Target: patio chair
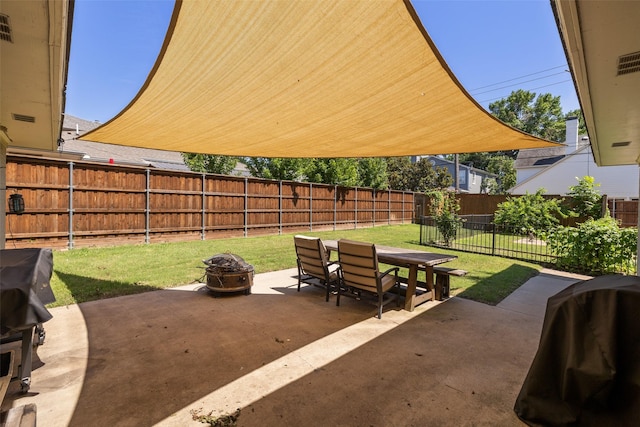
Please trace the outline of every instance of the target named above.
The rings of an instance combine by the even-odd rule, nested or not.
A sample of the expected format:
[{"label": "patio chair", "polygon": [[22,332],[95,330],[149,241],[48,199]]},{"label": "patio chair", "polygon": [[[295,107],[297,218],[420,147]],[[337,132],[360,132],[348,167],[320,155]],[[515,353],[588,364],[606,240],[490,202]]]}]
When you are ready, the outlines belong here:
[{"label": "patio chair", "polygon": [[397,305],[399,304],[400,286],[398,275],[399,267],[393,267],[382,273],[379,271],[378,260],[375,245],[370,243],[359,242],[341,239],[338,244],[341,284],[338,288],[337,301],[335,305],[339,305],[341,295],[346,288],[359,297],[362,291],[375,295],[377,298],[378,318],[381,319],[383,306],[395,300]]},{"label": "patio chair", "polygon": [[298,275],[298,292],[300,291],[301,283],[305,283],[324,287],[326,290],[326,302],[329,298],[331,290],[338,287],[339,279],[337,271],[339,267],[337,262],[330,262],[327,252],[320,238],[316,238],[299,235],[295,235],[294,240],[297,257]]}]

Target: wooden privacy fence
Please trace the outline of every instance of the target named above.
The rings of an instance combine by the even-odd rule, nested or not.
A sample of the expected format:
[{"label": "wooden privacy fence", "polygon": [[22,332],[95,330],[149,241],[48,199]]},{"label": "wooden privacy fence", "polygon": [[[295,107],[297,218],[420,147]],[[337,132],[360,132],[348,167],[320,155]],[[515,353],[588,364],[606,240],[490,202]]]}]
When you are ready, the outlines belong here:
[{"label": "wooden privacy fence", "polygon": [[638,200],[625,200],[609,199],[607,205],[607,206],[612,217],[620,221],[621,227],[637,227],[638,223]]},{"label": "wooden privacy fence", "polygon": [[25,156],[7,156],[7,197],[15,192],[23,195],[26,207],[25,214],[6,214],[6,247],[73,247],[128,243],[146,243],[160,241],[206,239],[320,230],[343,229],[412,222],[414,211],[414,193],[399,191],[379,191],[369,188],[351,188],[322,184],[292,182],[111,165],[100,163],[74,162]]}]

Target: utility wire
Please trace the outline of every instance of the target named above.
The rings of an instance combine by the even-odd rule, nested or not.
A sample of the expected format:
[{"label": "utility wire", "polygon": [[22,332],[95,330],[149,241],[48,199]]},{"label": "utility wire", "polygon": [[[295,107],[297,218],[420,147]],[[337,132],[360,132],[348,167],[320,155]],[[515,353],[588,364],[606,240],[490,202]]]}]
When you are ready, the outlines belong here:
[{"label": "utility wire", "polygon": [[[551,86],[565,83],[571,81],[570,79],[566,80],[546,85],[540,86],[535,88],[527,89],[530,91],[539,89]],[[482,104],[482,103],[499,99],[507,98],[509,96],[507,95],[505,96],[501,96],[481,101],[476,101],[478,102]]]},{"label": "utility wire", "polygon": [[470,90],[470,92],[473,92],[482,89],[513,81],[515,80],[519,80],[523,78],[528,77],[546,72],[556,69],[561,68],[567,68],[567,65],[565,64],[540,71],[529,74],[514,78],[498,82]]},{"label": "utility wire", "polygon": [[502,86],[497,88],[475,93],[472,95],[478,95],[495,91],[527,83],[534,81],[545,79],[547,78],[566,73],[563,71],[559,72],[540,77],[520,82],[505,86]]}]

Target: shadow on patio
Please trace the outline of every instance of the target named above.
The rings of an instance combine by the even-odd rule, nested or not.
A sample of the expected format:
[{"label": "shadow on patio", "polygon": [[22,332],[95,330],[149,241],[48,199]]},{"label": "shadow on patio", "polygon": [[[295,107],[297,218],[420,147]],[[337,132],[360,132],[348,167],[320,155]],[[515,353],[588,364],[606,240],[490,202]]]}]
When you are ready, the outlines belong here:
[{"label": "shadow on patio", "polygon": [[495,307],[459,298],[423,304],[411,313],[389,305],[381,320],[374,318],[376,306],[346,298],[336,307],[334,298],[325,303],[323,290],[307,286],[296,293],[295,269],[271,273],[256,275],[252,295],[228,295],[214,299],[202,285],[151,292],[52,309],[53,319],[45,324],[47,340],[37,353],[42,363],[34,370],[30,394],[22,395],[14,388],[5,397],[4,407],[36,403],[39,424],[50,426],[87,426],[205,425],[192,419],[192,410],[202,415],[228,413],[241,409],[238,426],[325,425],[373,426],[470,425],[521,425],[512,408],[537,347],[547,298],[577,280],[544,273],[535,277]]}]

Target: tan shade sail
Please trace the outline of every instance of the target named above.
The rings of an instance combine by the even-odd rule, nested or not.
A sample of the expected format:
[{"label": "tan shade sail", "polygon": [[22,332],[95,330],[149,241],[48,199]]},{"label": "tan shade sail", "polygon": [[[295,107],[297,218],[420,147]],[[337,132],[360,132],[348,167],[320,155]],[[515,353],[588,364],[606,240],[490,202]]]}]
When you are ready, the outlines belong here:
[{"label": "tan shade sail", "polygon": [[152,72],[137,97],[114,119],[82,137],[87,140],[167,150],[226,155],[273,157],[357,157],[441,154],[543,147],[552,144],[506,126],[484,111],[462,88],[448,68],[425,31],[410,3],[399,0],[264,0],[199,1],[185,0],[177,3],[164,47]]}]

